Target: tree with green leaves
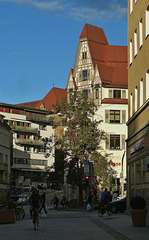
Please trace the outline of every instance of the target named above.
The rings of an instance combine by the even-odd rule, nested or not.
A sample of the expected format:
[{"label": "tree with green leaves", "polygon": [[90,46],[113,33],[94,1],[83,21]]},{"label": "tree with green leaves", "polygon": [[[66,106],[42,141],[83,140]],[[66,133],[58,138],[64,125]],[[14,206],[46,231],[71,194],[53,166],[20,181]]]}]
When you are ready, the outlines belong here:
[{"label": "tree with green leaves", "polygon": [[[56,114],[62,115],[62,121],[54,123],[56,128],[59,124],[64,126],[64,133],[62,137],[56,140],[58,145],[59,143],[63,151],[67,160],[67,166],[69,170],[68,172],[67,181],[69,183],[74,187],[78,186],[81,194],[82,187],[83,171],[83,165],[86,153],[91,155],[95,154],[97,157],[98,151],[100,148],[100,143],[101,139],[106,139],[103,131],[99,129],[99,125],[102,121],[95,121],[94,116],[96,110],[93,101],[88,98],[83,94],[76,91],[70,95],[69,102],[68,102],[64,98],[61,103],[57,102],[54,106],[55,115]],[[106,165],[106,160],[104,165],[105,171],[108,169]]]}]

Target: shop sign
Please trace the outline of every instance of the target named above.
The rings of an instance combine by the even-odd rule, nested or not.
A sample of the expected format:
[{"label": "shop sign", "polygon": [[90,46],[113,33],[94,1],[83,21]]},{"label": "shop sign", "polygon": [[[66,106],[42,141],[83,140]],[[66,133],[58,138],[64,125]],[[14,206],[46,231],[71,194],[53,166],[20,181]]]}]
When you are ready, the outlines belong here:
[{"label": "shop sign", "polygon": [[144,147],[144,140],[141,140],[141,141],[137,143],[137,144],[133,146],[134,147],[130,149],[130,153],[131,155],[138,151],[139,150]]}]

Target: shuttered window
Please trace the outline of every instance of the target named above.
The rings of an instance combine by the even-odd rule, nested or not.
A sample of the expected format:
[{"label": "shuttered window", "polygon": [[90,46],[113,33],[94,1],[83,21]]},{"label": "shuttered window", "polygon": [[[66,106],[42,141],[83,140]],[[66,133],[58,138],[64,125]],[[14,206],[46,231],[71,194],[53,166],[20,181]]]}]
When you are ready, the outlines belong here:
[{"label": "shuttered window", "polygon": [[112,98],[113,97],[112,92],[112,90],[109,90],[109,98]]},{"label": "shuttered window", "polygon": [[125,99],[126,99],[126,90],[122,90],[122,98]]},{"label": "shuttered window", "polygon": [[109,123],[109,110],[105,110],[105,123]]},{"label": "shuttered window", "polygon": [[106,135],[106,149],[109,149],[110,147],[110,135],[106,134],[105,137]]},{"label": "shuttered window", "polygon": [[126,110],[122,110],[122,123],[126,123]]},{"label": "shuttered window", "polygon": [[120,110],[110,110],[110,123],[120,123]]}]

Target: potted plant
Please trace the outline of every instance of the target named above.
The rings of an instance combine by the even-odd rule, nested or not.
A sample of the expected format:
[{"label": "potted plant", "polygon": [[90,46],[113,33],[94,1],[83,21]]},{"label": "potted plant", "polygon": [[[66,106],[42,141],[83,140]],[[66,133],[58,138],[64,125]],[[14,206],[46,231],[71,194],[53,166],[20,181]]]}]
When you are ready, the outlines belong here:
[{"label": "potted plant", "polygon": [[[13,208],[13,201],[10,199],[8,199],[7,202],[7,208],[5,209],[1,209],[0,212],[0,224],[3,223],[15,223],[15,210]],[[5,203],[4,204],[5,206]]]},{"label": "potted plant", "polygon": [[131,213],[133,226],[145,226],[146,222],[146,216],[147,212],[146,207],[146,203],[145,199],[139,196],[136,196],[132,198],[130,202],[130,205],[132,209],[131,208]]}]

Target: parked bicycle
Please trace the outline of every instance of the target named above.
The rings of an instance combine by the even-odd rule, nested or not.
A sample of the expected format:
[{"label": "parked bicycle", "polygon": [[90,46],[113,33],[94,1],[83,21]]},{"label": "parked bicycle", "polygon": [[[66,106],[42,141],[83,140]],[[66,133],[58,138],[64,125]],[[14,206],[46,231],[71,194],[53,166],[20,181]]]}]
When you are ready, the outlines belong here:
[{"label": "parked bicycle", "polygon": [[99,202],[98,209],[98,216],[100,216],[100,217],[107,213],[110,217],[112,214],[112,210],[110,206],[108,205],[110,204],[105,204],[101,202]]},{"label": "parked bicycle", "polygon": [[61,210],[68,209],[68,207],[67,203],[62,202],[64,203],[60,202],[61,203],[54,203],[56,202],[52,199],[48,205],[47,204],[47,209],[50,210],[59,210],[57,211]]},{"label": "parked bicycle", "polygon": [[9,202],[4,202],[2,203],[1,201],[0,205],[0,209],[3,210],[10,209],[14,209],[15,211],[16,221],[18,221],[22,220],[25,216],[25,212],[23,208],[24,207],[18,207],[18,206],[15,202],[10,204]]}]

